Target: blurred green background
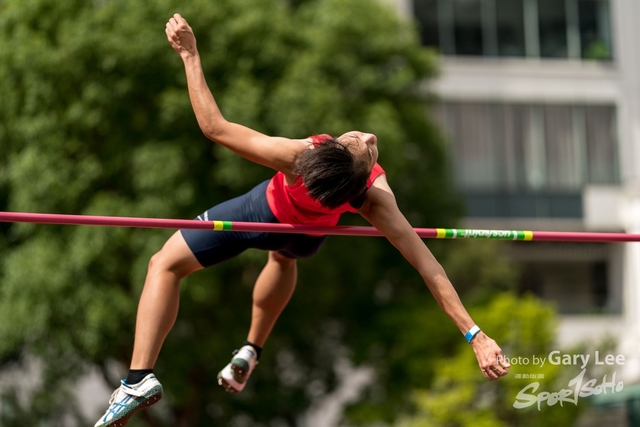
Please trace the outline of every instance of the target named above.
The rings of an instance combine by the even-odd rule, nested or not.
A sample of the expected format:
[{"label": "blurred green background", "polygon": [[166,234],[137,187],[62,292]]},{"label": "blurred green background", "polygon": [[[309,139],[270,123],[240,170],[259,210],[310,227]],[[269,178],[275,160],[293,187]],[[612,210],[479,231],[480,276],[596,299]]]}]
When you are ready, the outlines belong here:
[{"label": "blurred green background", "polygon": [[[296,138],[359,129],[379,135],[381,160],[403,211],[415,227],[453,227],[463,211],[451,183],[443,137],[428,115],[431,97],[422,84],[437,73],[437,54],[421,47],[414,23],[400,18],[392,7],[368,0],[215,0],[133,2],[122,0],[0,0],[0,210],[171,218],[192,218],[210,206],[245,192],[274,173],[213,145],[201,134],[190,106],[182,64],[165,39],[164,24],[173,13],[180,12],[195,30],[207,80],[226,117],[266,133]],[[344,402],[344,422],[351,425],[444,426],[568,426],[578,415],[578,407],[517,410],[511,405],[524,382],[513,379],[519,368],[498,383],[486,383],[469,346],[434,301],[419,276],[385,239],[331,237],[316,257],[300,262],[299,288],[279,322],[246,391],[234,397],[216,385],[216,375],[248,333],[251,289],[267,254],[251,250],[225,264],[195,274],[183,282],[179,318],[164,347],[155,371],[165,388],[165,397],[158,407],[134,417],[131,426],[314,426],[307,414],[345,387],[355,372],[366,372],[365,379]],[[172,232],[167,230],[0,224],[0,373],[17,372],[20,379],[37,378],[27,394],[15,385],[0,388],[0,426],[93,426],[82,401],[104,412],[109,394],[78,397],[78,383],[91,372],[114,389],[131,357],[136,306],[149,258]],[[553,308],[528,295],[518,296],[514,290],[519,274],[497,242],[429,242],[478,322],[509,354],[545,354],[552,348],[556,319]],[[545,370],[545,383],[559,390],[566,381],[557,370]],[[358,217],[344,217],[344,223],[364,224]]]}]

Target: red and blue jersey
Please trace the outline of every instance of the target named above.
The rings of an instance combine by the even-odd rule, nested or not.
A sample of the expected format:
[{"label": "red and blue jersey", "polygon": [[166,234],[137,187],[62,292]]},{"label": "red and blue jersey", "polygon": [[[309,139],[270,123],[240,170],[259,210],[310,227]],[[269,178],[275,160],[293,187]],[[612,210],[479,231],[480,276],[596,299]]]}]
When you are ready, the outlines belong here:
[{"label": "red and blue jersey", "polygon": [[[336,208],[332,209],[324,207],[309,195],[301,177],[298,177],[293,185],[288,185],[285,175],[279,171],[271,180],[267,187],[266,194],[268,205],[279,222],[293,224],[308,224],[328,226],[332,226],[337,224],[341,215],[346,212],[357,213],[357,209],[348,202]],[[367,182],[368,189],[377,177],[385,173],[379,164],[375,163]],[[315,147],[330,136],[326,135],[316,135],[311,137]]]}]

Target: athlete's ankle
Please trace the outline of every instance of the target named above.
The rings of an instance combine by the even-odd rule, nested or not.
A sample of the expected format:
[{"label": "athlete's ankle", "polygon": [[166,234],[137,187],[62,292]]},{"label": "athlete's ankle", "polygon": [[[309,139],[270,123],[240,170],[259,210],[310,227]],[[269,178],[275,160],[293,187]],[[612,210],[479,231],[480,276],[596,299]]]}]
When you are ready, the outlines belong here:
[{"label": "athlete's ankle", "polygon": [[262,349],[263,348],[247,340],[241,345],[244,346],[249,346],[253,348],[256,352],[256,359],[259,360],[261,355]]},{"label": "athlete's ankle", "polygon": [[153,373],[153,369],[130,369],[124,382],[129,385],[133,385],[137,384],[143,380],[149,374]]}]

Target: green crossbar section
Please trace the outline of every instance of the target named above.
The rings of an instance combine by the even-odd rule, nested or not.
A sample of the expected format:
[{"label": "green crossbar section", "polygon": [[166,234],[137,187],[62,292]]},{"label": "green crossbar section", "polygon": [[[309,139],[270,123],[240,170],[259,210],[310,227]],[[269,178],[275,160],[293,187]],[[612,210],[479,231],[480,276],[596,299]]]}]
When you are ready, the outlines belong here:
[{"label": "green crossbar section", "polygon": [[511,240],[521,240],[528,241],[533,240],[533,231],[501,230],[490,230],[468,229],[448,229],[438,228],[436,237],[442,239],[456,239],[460,238],[475,239],[488,239]]}]

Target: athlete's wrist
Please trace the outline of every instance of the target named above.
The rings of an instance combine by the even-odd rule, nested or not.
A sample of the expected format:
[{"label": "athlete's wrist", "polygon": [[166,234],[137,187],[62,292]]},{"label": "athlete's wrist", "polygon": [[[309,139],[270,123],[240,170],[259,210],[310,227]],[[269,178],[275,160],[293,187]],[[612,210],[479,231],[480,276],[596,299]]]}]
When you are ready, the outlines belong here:
[{"label": "athlete's wrist", "polygon": [[489,339],[489,338],[484,332],[480,331],[469,341],[469,344],[473,347],[480,345],[481,346],[486,343],[487,339]]},{"label": "athlete's wrist", "polygon": [[198,64],[200,63],[200,59],[198,51],[191,52],[184,50],[184,51],[180,53],[180,55],[185,65],[194,64]]}]

